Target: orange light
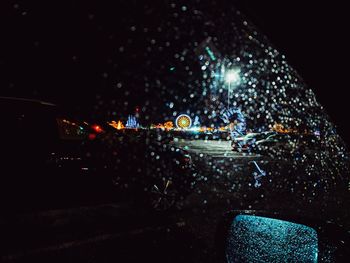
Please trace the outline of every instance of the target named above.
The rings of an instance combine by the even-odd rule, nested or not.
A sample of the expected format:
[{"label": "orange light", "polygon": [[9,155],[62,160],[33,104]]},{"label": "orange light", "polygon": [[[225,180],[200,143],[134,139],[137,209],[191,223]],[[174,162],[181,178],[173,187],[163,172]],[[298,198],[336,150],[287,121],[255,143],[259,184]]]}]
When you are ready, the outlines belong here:
[{"label": "orange light", "polygon": [[125,128],[125,127],[121,121],[119,120],[118,122],[114,121],[112,121],[109,123],[108,124],[114,128],[118,130],[121,130]]},{"label": "orange light", "polygon": [[280,133],[285,133],[285,134],[290,133],[294,133],[296,134],[300,132],[296,129],[289,128],[285,128],[282,124],[275,123],[272,128],[273,131]]},{"label": "orange light", "polygon": [[126,128],[125,127],[121,121],[119,120],[117,124],[116,129],[119,130]]},{"label": "orange light", "polygon": [[168,131],[174,128],[174,126],[173,122],[169,121],[164,123],[164,128]]},{"label": "orange light", "polygon": [[164,129],[165,128],[163,124],[159,123],[160,124],[156,125],[156,128],[160,129]]}]

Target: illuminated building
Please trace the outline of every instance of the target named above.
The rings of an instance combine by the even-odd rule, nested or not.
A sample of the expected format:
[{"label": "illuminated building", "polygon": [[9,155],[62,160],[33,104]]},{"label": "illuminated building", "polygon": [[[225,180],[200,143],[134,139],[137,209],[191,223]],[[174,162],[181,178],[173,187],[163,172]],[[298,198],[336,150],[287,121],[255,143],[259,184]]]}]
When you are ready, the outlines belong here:
[{"label": "illuminated building", "polygon": [[126,128],[133,129],[135,129],[139,128],[140,125],[139,124],[137,121],[136,117],[131,115],[129,115],[128,118],[126,125]]}]

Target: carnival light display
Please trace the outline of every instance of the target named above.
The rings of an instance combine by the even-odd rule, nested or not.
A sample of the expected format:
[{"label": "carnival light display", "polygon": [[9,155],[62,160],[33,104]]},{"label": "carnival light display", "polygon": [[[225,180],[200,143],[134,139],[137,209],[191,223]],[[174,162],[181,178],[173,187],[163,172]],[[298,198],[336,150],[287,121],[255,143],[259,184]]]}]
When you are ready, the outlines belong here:
[{"label": "carnival light display", "polygon": [[164,128],[168,131],[173,129],[174,127],[174,125],[172,121],[168,121],[164,123]]},{"label": "carnival light display", "polygon": [[192,119],[186,114],[180,114],[176,119],[175,124],[176,122],[176,127],[180,129],[187,129],[191,128],[192,124]]},{"label": "carnival light display", "polygon": [[230,124],[231,122],[235,122],[235,124],[232,130],[231,131],[231,137],[236,138],[234,137],[245,135],[246,133],[246,122],[245,117],[242,112],[239,108],[232,107],[228,109],[226,109],[221,112],[221,118],[226,124]]},{"label": "carnival light display", "polygon": [[109,125],[114,128],[118,130],[126,129],[125,128],[125,127],[121,121],[119,120],[118,122],[114,121],[108,122],[108,126]]},{"label": "carnival light display", "polygon": [[140,125],[139,124],[136,117],[131,115],[129,115],[128,118],[126,125],[126,128],[132,129],[136,129],[139,128]]}]

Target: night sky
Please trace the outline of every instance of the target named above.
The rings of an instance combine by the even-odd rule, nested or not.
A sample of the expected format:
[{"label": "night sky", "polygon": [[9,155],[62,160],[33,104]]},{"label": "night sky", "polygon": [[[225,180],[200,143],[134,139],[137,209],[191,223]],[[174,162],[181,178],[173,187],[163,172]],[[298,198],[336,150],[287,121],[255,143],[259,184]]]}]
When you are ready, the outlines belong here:
[{"label": "night sky", "polygon": [[[118,26],[109,17],[143,15],[142,5],[139,10],[129,10],[128,15],[118,12],[118,5],[89,3],[85,1],[47,2],[2,1],[0,5],[0,30],[1,34],[0,53],[0,75],[1,95],[38,98],[55,102],[75,110],[88,108],[96,102],[96,93],[101,93],[111,85],[109,75],[110,64],[114,62],[111,53],[115,48],[115,39],[121,37],[116,34]],[[336,2],[311,4],[304,1],[265,1],[237,0],[235,1],[219,1],[218,6],[218,17],[221,9],[234,2],[243,13],[269,38],[276,48],[286,55],[288,61],[299,73],[314,91],[318,99],[325,108],[338,128],[339,133],[349,144],[350,138],[350,125],[348,125],[348,96],[345,95],[349,76],[347,63],[349,56],[347,34],[348,15],[346,15],[345,3],[340,4]]]},{"label": "night sky", "polygon": [[347,106],[349,102],[349,98],[346,94],[349,83],[348,60],[349,62],[349,39],[347,35],[349,22],[348,10],[345,2],[339,1],[304,1],[300,0],[292,1],[263,1],[244,0],[237,1],[237,5],[250,19],[259,29],[263,31],[277,48],[286,55],[288,61],[299,73],[316,94],[317,98],[338,128],[339,134],[346,140],[349,146],[350,140],[350,127],[348,114],[349,110]]}]

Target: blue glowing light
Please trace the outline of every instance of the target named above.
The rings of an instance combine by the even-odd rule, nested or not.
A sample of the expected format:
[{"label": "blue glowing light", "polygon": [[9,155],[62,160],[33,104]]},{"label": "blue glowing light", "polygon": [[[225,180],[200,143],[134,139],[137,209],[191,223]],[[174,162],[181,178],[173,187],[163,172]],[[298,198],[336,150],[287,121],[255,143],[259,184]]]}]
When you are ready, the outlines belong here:
[{"label": "blue glowing light", "polygon": [[255,166],[257,171],[253,172],[253,176],[255,181],[254,187],[257,188],[261,186],[261,178],[265,176],[266,176],[266,172],[260,168],[256,161],[253,161],[253,162]]},{"label": "blue glowing light", "polygon": [[200,123],[198,115],[197,117],[196,115],[193,122],[193,126],[196,127],[200,127]]},{"label": "blue glowing light", "polygon": [[221,119],[223,120],[225,124],[229,124],[233,121],[237,121],[233,128],[234,129],[230,130],[231,135],[231,139],[235,138],[239,136],[242,136],[246,134],[246,122],[245,117],[239,108],[231,107],[231,108],[223,110],[220,114]]},{"label": "blue glowing light", "polygon": [[213,61],[217,60],[216,59],[215,55],[214,54],[210,48],[209,47],[205,47],[205,49],[208,54]]},{"label": "blue glowing light", "polygon": [[128,118],[126,125],[126,128],[133,129],[139,128],[140,125],[139,124],[137,121],[136,117],[131,115],[129,115]]}]

